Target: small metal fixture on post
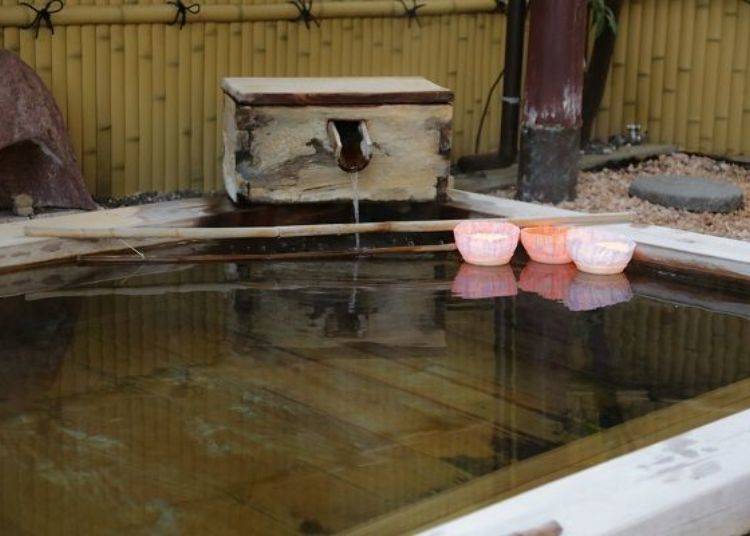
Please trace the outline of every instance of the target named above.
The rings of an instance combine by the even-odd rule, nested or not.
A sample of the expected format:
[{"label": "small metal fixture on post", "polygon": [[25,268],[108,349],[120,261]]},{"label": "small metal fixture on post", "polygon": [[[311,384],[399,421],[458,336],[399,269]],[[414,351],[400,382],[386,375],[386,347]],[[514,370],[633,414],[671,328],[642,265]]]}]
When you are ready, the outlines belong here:
[{"label": "small metal fixture on post", "polygon": [[581,116],[586,25],[586,0],[534,0],[530,5],[530,29],[521,134],[521,148],[517,197],[522,200],[555,203],[574,197],[580,158],[579,144],[582,120]]}]

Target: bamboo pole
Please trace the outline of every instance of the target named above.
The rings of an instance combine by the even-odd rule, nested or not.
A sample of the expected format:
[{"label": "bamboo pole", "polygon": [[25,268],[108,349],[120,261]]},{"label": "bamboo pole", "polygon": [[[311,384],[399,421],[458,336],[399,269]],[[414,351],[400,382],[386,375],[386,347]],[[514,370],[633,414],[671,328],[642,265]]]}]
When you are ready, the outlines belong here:
[{"label": "bamboo pole", "polygon": [[166,110],[166,81],[167,73],[165,43],[165,36],[166,28],[160,25],[151,25],[152,51],[152,116],[151,120],[152,136],[152,165],[151,169],[152,183],[152,188],[158,191],[167,191],[165,180],[165,162],[166,154],[165,145],[166,139],[164,130]]},{"label": "bamboo pole", "polygon": [[706,56],[710,2],[705,2],[696,3],[695,26],[695,32],[691,37],[693,47],[692,60],[692,68],[690,74],[690,95],[688,112],[687,116],[688,120],[686,148],[690,150],[696,150],[700,147],[701,125],[701,110],[704,103],[704,71],[706,67]]},{"label": "bamboo pole", "polygon": [[693,65],[692,45],[693,45],[695,22],[695,2],[684,2],[682,6],[682,13],[678,63],[677,98],[675,141],[679,146],[685,146],[687,142],[688,121],[691,87],[691,72]]},{"label": "bamboo pole", "polygon": [[[452,231],[456,226],[467,219],[453,220],[401,221],[331,224],[294,225],[290,226],[209,228],[185,227],[82,228],[47,227],[39,225],[25,227],[25,236],[34,237],[79,238],[83,239],[100,238],[164,238],[186,240],[235,239],[244,238],[272,238],[339,235],[360,233],[443,232]],[[621,212],[537,218],[488,219],[487,221],[506,221],[522,227],[549,225],[595,225],[627,222],[632,219],[632,213]]]},{"label": "bamboo pole", "polygon": [[728,123],[731,112],[730,103],[733,75],[733,55],[740,53],[735,47],[735,36],[737,17],[737,4],[732,0],[727,0],[723,16],[720,20],[721,30],[719,47],[718,74],[716,82],[716,104],[713,113],[713,138],[710,151],[719,154],[726,154],[728,145]]},{"label": "bamboo pole", "polygon": [[679,47],[681,28],[681,0],[669,0],[668,26],[665,33],[667,41],[665,45],[664,77],[662,86],[663,96],[661,127],[661,139],[674,142],[675,138],[676,107],[677,99]]},{"label": "bamboo pole", "polygon": [[[743,152],[742,126],[743,122],[743,102],[746,103],[744,107],[750,107],[750,93],[744,101],[746,84],[750,84],[747,67],[748,63],[750,43],[750,32],[740,30],[736,32],[736,41],[732,67],[732,86],[730,100],[730,111],[728,125],[728,150],[731,155]],[[738,12],[737,28],[750,28],[750,3],[746,6],[740,5]],[[744,138],[746,151],[750,152],[750,139]],[[750,117],[745,125],[750,136]]]},{"label": "bamboo pole", "polygon": [[618,26],[618,37],[616,41],[611,70],[611,91],[612,95],[610,109],[610,128],[613,133],[622,131],[625,123],[623,119],[623,104],[625,92],[625,60],[628,49],[627,43],[628,43],[627,37],[630,31],[629,24],[629,18],[630,2],[625,2],[622,8]]},{"label": "bamboo pole", "polygon": [[155,190],[152,171],[153,127],[156,118],[154,114],[152,89],[153,85],[153,45],[150,25],[141,24],[136,28],[138,44],[137,48],[138,90],[138,164],[137,191],[148,191]]},{"label": "bamboo pole", "polygon": [[[703,85],[703,94],[700,105],[700,115],[699,138],[697,149],[710,153],[715,136],[715,121],[717,113],[717,95],[720,76],[721,44],[723,31],[722,26],[722,13],[724,0],[709,3],[708,20],[705,51],[705,66],[701,73]],[[729,68],[731,61],[723,66]]]},{"label": "bamboo pole", "polygon": [[638,24],[640,28],[639,53],[637,63],[638,61],[635,100],[636,116],[636,122],[642,125],[650,134],[651,130],[649,122],[651,99],[650,90],[651,66],[654,47],[654,30],[655,2],[663,2],[663,0],[643,0],[641,18]]},{"label": "bamboo pole", "polygon": [[332,251],[310,251],[283,253],[255,254],[203,254],[160,256],[116,255],[93,255],[79,256],[75,261],[84,264],[112,264],[116,265],[131,264],[195,264],[233,262],[305,260],[337,258],[364,257],[392,254],[418,254],[455,251],[457,247],[454,243],[447,244],[385,247],[377,248],[360,248],[348,250]]},{"label": "bamboo pole", "polygon": [[[136,24],[169,23],[174,19],[175,11],[174,7],[160,4],[150,5],[125,4],[104,6],[72,5],[53,15],[55,26],[94,24]],[[241,5],[235,4],[203,5],[199,14],[188,15],[188,22],[212,22],[216,23],[262,21],[295,20],[299,14],[294,6],[284,3],[269,4]],[[344,1],[340,2],[332,0],[313,4],[313,12],[316,18],[326,19],[362,17],[403,17],[403,8],[400,3],[389,0],[355,1]],[[424,7],[419,10],[420,16],[446,14],[492,12],[496,10],[496,3],[492,0],[423,0]],[[11,26],[20,27],[29,24],[33,18],[29,10],[21,6],[8,6],[0,10],[0,26]]]},{"label": "bamboo pole", "polygon": [[203,156],[202,160],[203,168],[203,182],[201,186],[203,191],[210,191],[215,188],[216,172],[216,137],[217,115],[216,103],[217,95],[222,94],[219,90],[220,79],[217,75],[217,25],[209,22],[205,27],[204,61],[203,90]]},{"label": "bamboo pole", "polygon": [[199,191],[203,188],[203,151],[204,125],[203,121],[204,107],[203,95],[204,91],[204,65],[203,61],[205,53],[205,24],[194,24],[182,30],[185,34],[189,32],[191,37],[190,50],[191,77],[189,90],[190,94],[190,150],[189,154],[190,164],[190,188]]},{"label": "bamboo pole", "polygon": [[96,148],[97,124],[96,113],[96,28],[92,26],[85,26],[81,29],[82,57],[81,61],[82,91],[81,95],[82,115],[82,168],[87,187],[91,192],[95,192],[96,188],[97,153]]},{"label": "bamboo pole", "polygon": [[125,146],[124,179],[125,192],[135,192],[139,190],[140,129],[139,102],[138,94],[139,90],[138,26],[134,25],[125,25],[124,30],[124,69],[125,81],[123,86],[113,87],[113,91],[123,92],[125,101]]},{"label": "bamboo pole", "polygon": [[179,188],[179,147],[182,136],[179,127],[179,76],[180,70],[179,31],[175,26],[164,28],[164,49],[166,70],[164,79],[165,101],[165,106],[163,130],[164,142],[164,185],[165,191],[173,191]]}]

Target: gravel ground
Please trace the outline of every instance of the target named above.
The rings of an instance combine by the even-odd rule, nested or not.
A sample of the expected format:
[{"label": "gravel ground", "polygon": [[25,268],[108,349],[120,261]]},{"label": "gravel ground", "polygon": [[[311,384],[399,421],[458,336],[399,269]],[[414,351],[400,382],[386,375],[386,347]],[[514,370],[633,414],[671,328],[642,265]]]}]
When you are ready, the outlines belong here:
[{"label": "gravel ground", "polygon": [[[714,235],[746,240],[750,240],[750,171],[743,167],[700,156],[692,156],[682,153],[675,153],[622,168],[581,173],[577,189],[577,199],[561,203],[558,207],[586,212],[635,211],[637,222],[676,228]],[[628,195],[629,185],[638,175],[679,174],[712,178],[736,183],[744,192],[745,204],[743,208],[731,214],[694,213],[660,206]],[[512,197],[515,192],[504,190],[495,194],[504,197]]]},{"label": "gravel ground", "polygon": [[[590,212],[630,210],[636,212],[636,222],[672,227],[720,236],[750,240],[750,172],[745,168],[705,157],[677,153],[671,155],[667,155],[622,169],[608,169],[597,172],[586,172],[581,174],[577,191],[578,195],[575,201],[561,203],[560,207]],[[731,214],[694,213],[660,206],[628,195],[628,187],[637,175],[682,174],[690,176],[700,176],[733,182],[743,190],[746,202],[743,208]]]}]

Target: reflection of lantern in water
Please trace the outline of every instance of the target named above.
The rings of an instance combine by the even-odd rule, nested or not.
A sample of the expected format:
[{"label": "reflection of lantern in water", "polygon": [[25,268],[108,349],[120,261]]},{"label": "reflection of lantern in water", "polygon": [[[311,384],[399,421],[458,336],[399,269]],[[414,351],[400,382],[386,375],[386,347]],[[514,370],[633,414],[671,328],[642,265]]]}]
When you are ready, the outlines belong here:
[{"label": "reflection of lantern in water", "polygon": [[568,229],[564,227],[544,226],[539,227],[530,227],[522,229],[521,234],[521,241],[528,254],[531,259],[540,263],[551,264],[563,264],[570,263],[571,259],[567,252],[566,239],[568,233]]},{"label": "reflection of lantern in water", "polygon": [[520,233],[520,229],[511,223],[496,221],[465,221],[458,224],[454,229],[454,234],[457,248],[466,262],[476,265],[485,266],[495,266],[507,264],[512,257],[518,243]]},{"label": "reflection of lantern in water", "polygon": [[632,258],[635,247],[635,242],[620,234],[594,229],[574,229],[568,232],[567,243],[568,252],[579,270],[587,273],[605,275],[621,273],[626,267]]},{"label": "reflection of lantern in water", "polygon": [[519,283],[520,288],[524,291],[535,293],[549,300],[562,300],[568,295],[568,291],[571,283],[578,273],[575,267],[571,264],[556,265],[546,264],[530,261],[525,267],[521,273]]},{"label": "reflection of lantern in water", "polygon": [[452,289],[453,294],[465,299],[476,299],[513,296],[517,295],[517,285],[513,271],[509,265],[494,267],[476,266],[463,262],[453,282]]},{"label": "reflection of lantern in water", "polygon": [[586,311],[609,306],[629,301],[633,295],[630,284],[626,276],[622,273],[608,276],[578,273],[571,285],[567,296],[564,301],[565,305],[572,311]]}]

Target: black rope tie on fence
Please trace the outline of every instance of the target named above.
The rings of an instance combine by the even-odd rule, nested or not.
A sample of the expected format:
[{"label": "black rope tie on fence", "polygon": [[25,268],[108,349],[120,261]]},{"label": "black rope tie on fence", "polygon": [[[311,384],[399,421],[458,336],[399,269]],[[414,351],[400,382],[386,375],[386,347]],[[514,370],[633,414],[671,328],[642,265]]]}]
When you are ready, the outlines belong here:
[{"label": "black rope tie on fence", "polygon": [[179,29],[181,30],[187,22],[187,14],[189,13],[194,15],[200,13],[200,6],[197,2],[189,5],[184,4],[181,0],[170,1],[166,3],[175,6],[177,11],[174,20],[168,25],[174,25],[179,23]]},{"label": "black rope tie on fence", "polygon": [[53,35],[54,33],[54,29],[51,18],[51,15],[62,10],[64,6],[63,0],[49,0],[42,9],[38,9],[33,5],[26,2],[20,2],[20,4],[31,9],[35,12],[35,17],[31,23],[21,28],[26,29],[33,28],[35,32],[34,37],[38,37],[40,27],[43,22]]},{"label": "black rope tie on fence", "polygon": [[421,24],[419,19],[418,10],[425,6],[427,4],[417,4],[416,0],[412,0],[412,6],[408,7],[404,0],[399,0],[402,5],[404,9],[404,15],[408,20],[408,26],[411,27],[412,20],[413,22],[414,20],[421,29]]},{"label": "black rope tie on fence", "polygon": [[495,0],[496,6],[495,11],[500,13],[502,14],[506,14],[507,12],[507,1],[505,0]]},{"label": "black rope tie on fence", "polygon": [[304,22],[307,29],[310,29],[310,23],[313,23],[320,28],[320,24],[318,20],[312,13],[313,0],[290,0],[289,3],[295,6],[299,13],[294,22]]}]

